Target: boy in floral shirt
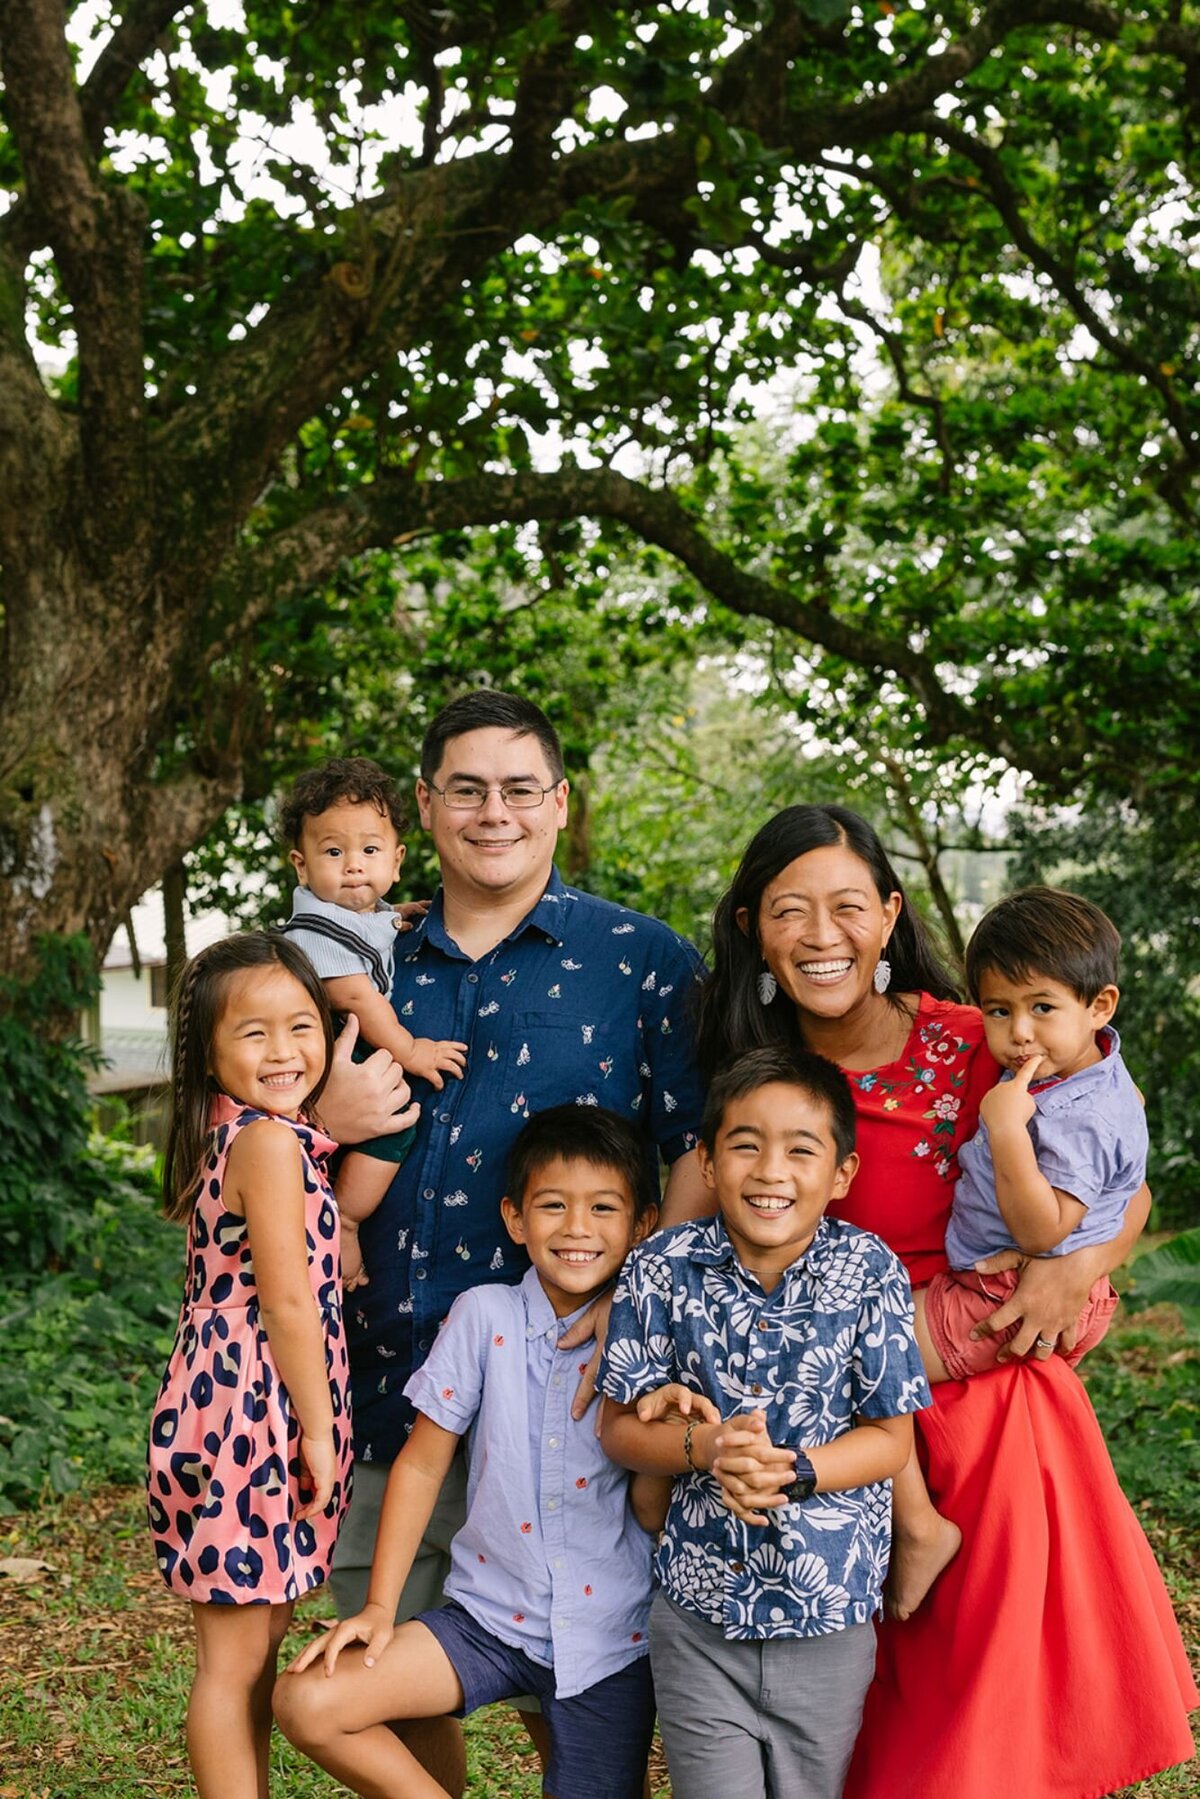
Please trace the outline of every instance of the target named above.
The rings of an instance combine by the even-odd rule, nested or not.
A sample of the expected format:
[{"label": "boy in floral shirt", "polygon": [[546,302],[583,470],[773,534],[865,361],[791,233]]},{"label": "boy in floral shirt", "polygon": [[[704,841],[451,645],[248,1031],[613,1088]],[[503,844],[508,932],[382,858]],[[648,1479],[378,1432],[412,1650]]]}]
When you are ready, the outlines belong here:
[{"label": "boy in floral shirt", "polygon": [[[532,1692],[540,1698],[551,1745],[545,1787],[559,1799],[640,1799],[653,1728],[654,1700],[647,1655],[652,1543],[632,1516],[628,1477],[602,1452],[591,1419],[573,1420],[570,1407],[588,1350],[562,1351],[558,1341],[617,1274],[629,1250],[654,1226],[657,1210],[641,1134],[630,1121],[604,1109],[564,1105],[533,1115],[514,1142],[502,1210],[508,1233],[528,1251],[532,1266],[520,1285],[477,1285],[456,1299],[427,1360],[405,1387],[418,1416],[387,1482],[366,1606],[300,1655],[276,1687],[275,1712],[287,1737],[354,1791],[426,1792],[429,1779],[387,1722],[466,1714],[496,1700]],[[394,1626],[398,1598],[462,1435],[468,1434],[467,1520],[453,1540],[445,1606]]]},{"label": "boy in floral shirt", "polygon": [[675,1790],[695,1799],[764,1792],[782,1799],[838,1799],[874,1666],[874,1631],[890,1537],[888,1477],[904,1465],[913,1440],[910,1413],[930,1403],[913,1331],[910,1288],[899,1262],[877,1238],[823,1214],[830,1199],[844,1195],[856,1170],[854,1101],[845,1078],[830,1062],[809,1053],[765,1047],[745,1054],[712,1081],[702,1131],[701,1166],[720,1215],[661,1233],[632,1255],[618,1285],[609,1327],[602,1385],[609,1401],[601,1441],[613,1458],[638,1471],[677,1477],[655,1567],[660,1585],[651,1612],[651,1649],[661,1728]]}]

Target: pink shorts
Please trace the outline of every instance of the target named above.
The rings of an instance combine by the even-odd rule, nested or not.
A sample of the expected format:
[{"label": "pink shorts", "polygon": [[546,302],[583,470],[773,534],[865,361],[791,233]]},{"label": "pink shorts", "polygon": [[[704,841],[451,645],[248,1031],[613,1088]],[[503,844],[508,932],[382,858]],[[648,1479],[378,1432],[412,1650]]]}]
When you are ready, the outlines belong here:
[{"label": "pink shorts", "polygon": [[[1017,1286],[1020,1270],[1015,1270],[983,1276],[972,1270],[951,1270],[936,1276],[925,1289],[925,1322],[938,1354],[952,1378],[964,1378],[995,1368],[999,1349],[1017,1333],[1017,1323],[999,1333],[972,1340],[970,1330],[1009,1299]],[[1120,1298],[1106,1275],[1096,1281],[1076,1322],[1076,1344],[1062,1356],[1072,1367],[1102,1339]]]}]

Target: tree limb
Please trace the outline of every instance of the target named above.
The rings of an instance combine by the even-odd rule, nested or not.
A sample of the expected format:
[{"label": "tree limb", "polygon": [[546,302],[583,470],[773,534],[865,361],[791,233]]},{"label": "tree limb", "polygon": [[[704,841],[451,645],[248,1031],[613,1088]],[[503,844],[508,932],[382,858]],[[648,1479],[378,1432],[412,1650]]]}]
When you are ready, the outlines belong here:
[{"label": "tree limb", "polygon": [[[143,207],[128,191],[101,183],[87,135],[66,37],[63,0],[0,0],[0,63],[9,121],[21,160],[31,207],[44,228],[72,309],[79,346],[80,427],[89,486],[108,546],[126,544],[139,488],[144,402],[141,317]],[[105,545],[92,546],[104,558]]]},{"label": "tree limb", "polygon": [[891,637],[848,622],[799,593],[747,572],[741,561],[714,545],[672,493],[644,486],[609,469],[567,469],[555,473],[491,475],[446,482],[414,482],[403,476],[385,477],[336,505],[320,508],[250,551],[231,559],[224,576],[226,587],[246,597],[237,629],[247,628],[288,599],[327,579],[344,558],[419,536],[492,525],[591,516],[618,520],[642,539],[672,554],[715,599],[739,615],[770,620],[831,654],[863,669],[894,672],[916,695],[924,708],[931,739],[972,741],[1032,773],[1054,792],[1070,777],[1061,748],[1049,740],[1037,748],[1014,736],[1002,711],[990,709],[980,694],[970,707],[945,688],[936,663],[902,637]]}]

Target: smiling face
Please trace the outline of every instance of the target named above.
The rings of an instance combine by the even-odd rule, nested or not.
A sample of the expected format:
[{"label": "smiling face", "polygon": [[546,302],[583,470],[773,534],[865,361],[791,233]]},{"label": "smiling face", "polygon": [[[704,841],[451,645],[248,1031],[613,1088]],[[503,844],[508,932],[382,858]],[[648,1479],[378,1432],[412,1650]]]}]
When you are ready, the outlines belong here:
[{"label": "smiling face", "polygon": [[557,1317],[564,1317],[584,1305],[614,1279],[631,1247],[647,1235],[655,1220],[654,1207],[637,1219],[634,1196],[624,1175],[614,1167],[598,1166],[576,1158],[555,1157],[533,1171],[520,1207],[507,1197],[502,1200],[502,1213],[511,1238],[525,1246]]},{"label": "smiling face", "polygon": [[[901,899],[898,892],[881,901],[867,864],[844,845],[836,844],[811,850],[783,869],[763,891],[757,923],[761,954],[783,993],[805,1013],[836,1020],[877,999],[872,985],[875,970],[900,913]],[[740,916],[739,921],[746,929],[749,921]]]},{"label": "smiling face", "polygon": [[859,1163],[854,1153],[839,1161],[830,1108],[801,1087],[780,1082],[767,1084],[729,1101],[710,1149],[700,1144],[700,1166],[706,1184],[715,1192],[727,1233],[743,1266],[771,1291],[784,1271],[804,1253],[830,1200],[844,1197]]},{"label": "smiling face", "polygon": [[289,858],[302,883],[320,900],[360,913],[373,911],[394,885],[405,853],[389,817],[369,802],[337,801],[323,812],[304,817],[298,845]]},{"label": "smiling face", "polygon": [[[447,892],[461,900],[527,900],[531,907],[541,895],[549,879],[559,830],[567,824],[567,781],[556,782],[537,737],[490,726],[450,739],[431,784],[419,779],[416,789],[421,822],[432,834]],[[452,782],[473,782],[489,790],[484,804],[472,810],[457,810],[447,806],[440,793]],[[506,807],[499,789],[502,784],[526,784],[549,790],[539,805],[526,809]]]},{"label": "smiling face", "polygon": [[326,1064],[326,1043],[323,1022],[312,999],[298,980],[283,967],[273,964],[228,975],[224,1004],[214,1028],[209,1057],[209,1071],[219,1087],[238,1102],[268,1113],[296,1118],[303,1102],[319,1083]]},{"label": "smiling face", "polygon": [[1095,1035],[1113,1017],[1119,993],[1115,986],[1105,986],[1089,1004],[1061,983],[1031,970],[1021,979],[1013,979],[995,970],[984,970],[979,977],[979,999],[989,1049],[1001,1067],[1015,1071],[1034,1055],[1042,1057],[1033,1079],[1070,1076],[1102,1059]]}]

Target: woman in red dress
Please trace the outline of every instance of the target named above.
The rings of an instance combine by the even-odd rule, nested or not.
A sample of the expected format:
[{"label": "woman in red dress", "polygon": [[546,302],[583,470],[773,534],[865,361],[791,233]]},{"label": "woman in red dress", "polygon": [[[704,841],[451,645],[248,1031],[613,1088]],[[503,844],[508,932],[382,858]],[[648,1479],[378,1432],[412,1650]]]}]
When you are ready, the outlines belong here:
[{"label": "woman in red dress", "polygon": [[[934,1387],[934,1406],[916,1421],[931,1500],[951,1526],[950,1541],[931,1523],[925,1549],[937,1574],[927,1599],[908,1621],[880,1625],[878,1661],[847,1786],[846,1799],[959,1799],[1001,1788],[1024,1799],[1097,1799],[1192,1755],[1187,1710],[1198,1700],[1167,1594],[1148,1544],[1117,1482],[1095,1415],[1076,1375],[1053,1351],[1069,1331],[1094,1280],[1124,1259],[1145,1222],[1146,1204],[1133,1201],[1123,1236],[1102,1246],[1028,1264],[1014,1299],[992,1318],[997,1329],[1021,1319],[1002,1366],[991,1373]],[[777,815],[753,839],[714,920],[714,973],[702,996],[698,1046],[705,1069],[761,1043],[801,1043],[843,1066],[858,1104],[860,1169],[846,1200],[830,1209],[881,1236],[903,1260],[916,1287],[946,1266],[943,1243],[960,1145],[975,1133],[979,1102],[996,1077],[977,1009],[962,1006],[873,829],[855,813],[834,806],[795,806]]]}]

